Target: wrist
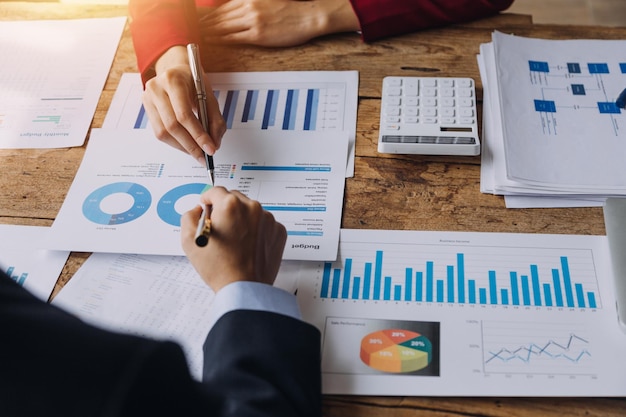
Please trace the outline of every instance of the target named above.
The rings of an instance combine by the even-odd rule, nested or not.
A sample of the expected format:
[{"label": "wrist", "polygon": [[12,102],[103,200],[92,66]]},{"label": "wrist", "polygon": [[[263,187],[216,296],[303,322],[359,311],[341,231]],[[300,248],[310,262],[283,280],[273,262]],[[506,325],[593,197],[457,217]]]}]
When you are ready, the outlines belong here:
[{"label": "wrist", "polygon": [[184,65],[185,66],[189,66],[188,56],[186,47],[181,45],[177,45],[170,48],[163,53],[158,59],[155,63],[155,70],[157,75],[162,72],[167,70],[173,67]]},{"label": "wrist", "polygon": [[316,2],[320,9],[320,17],[319,22],[320,32],[322,35],[326,34],[346,32],[356,31],[360,30],[360,23],[350,1],[351,0],[317,0]]}]

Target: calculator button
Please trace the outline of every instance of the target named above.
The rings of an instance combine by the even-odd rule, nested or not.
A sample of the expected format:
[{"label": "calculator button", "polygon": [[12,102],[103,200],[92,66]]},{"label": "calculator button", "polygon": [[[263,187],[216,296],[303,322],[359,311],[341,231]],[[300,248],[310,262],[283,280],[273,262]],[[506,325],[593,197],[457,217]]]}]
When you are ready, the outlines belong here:
[{"label": "calculator button", "polygon": [[447,79],[443,78],[445,79],[440,79],[439,84],[442,88],[443,87],[449,88],[454,87],[454,80],[452,79]]},{"label": "calculator button", "polygon": [[415,97],[408,97],[404,100],[406,106],[415,106],[419,105],[419,98]]},{"label": "calculator button", "polygon": [[465,124],[469,125],[474,123],[474,119],[472,118],[461,118],[460,121],[461,124]]},{"label": "calculator button", "polygon": [[[442,108],[441,111],[442,116],[447,117],[454,117],[455,115],[455,109],[453,108]],[[473,115],[468,115],[471,116]]]},{"label": "calculator button", "polygon": [[447,124],[452,125],[456,123],[456,119],[453,117],[443,117],[441,120],[443,124]]},{"label": "calculator button", "polygon": [[436,124],[437,122],[437,118],[435,117],[423,117],[422,120],[423,123],[430,124]]},{"label": "calculator button", "polygon": [[400,115],[400,107],[396,106],[388,106],[385,111],[386,115],[392,116],[396,116]]},{"label": "calculator button", "polygon": [[430,107],[428,108],[424,108],[422,112],[422,115],[428,117],[437,116],[437,109],[434,107]]},{"label": "calculator button", "polygon": [[400,125],[398,124],[387,124],[385,127],[385,129],[390,130],[398,130],[400,129]]},{"label": "calculator button", "polygon": [[386,118],[386,122],[389,123],[399,123],[400,121],[400,117],[396,116],[387,116]]},{"label": "calculator button", "polygon": [[461,79],[457,81],[457,85],[460,87],[469,88],[472,86],[472,80],[470,79]]},{"label": "calculator button", "polygon": [[450,88],[442,88],[441,91],[440,95],[443,97],[453,97],[454,95],[454,90]]},{"label": "calculator button", "polygon": [[460,99],[459,100],[459,105],[463,107],[471,107],[475,104],[474,103],[473,99],[467,98],[462,98]]},{"label": "calculator button", "polygon": [[387,104],[393,106],[399,106],[401,103],[401,98],[399,97],[389,97],[387,101]]},{"label": "calculator button", "polygon": [[399,87],[392,87],[388,89],[386,94],[389,96],[400,96],[402,92],[402,89]]},{"label": "calculator button", "polygon": [[437,99],[435,98],[425,97],[427,98],[423,98],[422,101],[423,106],[428,107],[433,107],[437,106]]},{"label": "calculator button", "polygon": [[390,86],[401,86],[402,84],[402,78],[388,78],[387,80],[387,84]]},{"label": "calculator button", "polygon": [[459,97],[472,97],[472,90],[469,88],[462,88],[458,90],[458,93]]},{"label": "calculator button", "polygon": [[455,105],[455,100],[452,98],[442,98],[441,102],[441,106],[444,107],[454,107]]},{"label": "calculator button", "polygon": [[420,81],[422,81],[422,86],[425,87],[436,87],[437,85],[437,79],[435,78],[424,78]]},{"label": "calculator button", "polygon": [[422,91],[423,96],[428,97],[433,97],[437,96],[437,90],[436,88],[424,87]]},{"label": "calculator button", "polygon": [[409,116],[405,117],[405,123],[413,124],[418,123],[419,120],[418,119],[416,116]]},{"label": "calculator button", "polygon": [[470,117],[474,116],[474,113],[472,109],[470,108],[464,108],[460,110],[460,115],[463,117]]},{"label": "calculator button", "polygon": [[406,114],[408,116],[417,116],[418,114],[418,108],[416,107],[406,107],[404,110],[404,114]]}]

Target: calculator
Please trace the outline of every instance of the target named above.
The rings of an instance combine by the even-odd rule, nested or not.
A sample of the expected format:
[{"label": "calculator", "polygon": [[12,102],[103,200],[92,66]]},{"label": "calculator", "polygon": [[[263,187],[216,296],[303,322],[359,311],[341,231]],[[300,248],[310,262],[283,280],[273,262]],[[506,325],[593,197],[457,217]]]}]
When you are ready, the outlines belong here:
[{"label": "calculator", "polygon": [[403,154],[453,155],[474,156],[480,153],[477,118],[475,88],[474,80],[470,78],[393,76],[383,78],[378,153]]}]

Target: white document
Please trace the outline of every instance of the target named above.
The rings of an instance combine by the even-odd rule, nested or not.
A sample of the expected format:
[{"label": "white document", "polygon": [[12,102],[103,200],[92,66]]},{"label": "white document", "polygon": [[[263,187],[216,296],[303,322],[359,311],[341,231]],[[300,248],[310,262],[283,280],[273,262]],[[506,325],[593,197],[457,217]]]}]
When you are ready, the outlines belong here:
[{"label": "white document", "polygon": [[50,227],[11,225],[0,225],[0,269],[20,285],[42,300],[47,301],[69,256],[69,251],[54,251],[45,249],[45,243],[50,231]]},{"label": "white document", "polygon": [[[358,71],[299,71],[297,72],[253,72],[209,73],[212,88],[229,130],[244,130],[248,132],[267,131],[307,131],[330,132],[346,131],[349,136],[349,147],[346,174],[349,178],[354,175],[354,164],[357,110],[358,100]],[[103,128],[142,129],[151,129],[141,101],[142,89],[141,77],[136,73],[124,73],[103,123]]]},{"label": "white document", "polygon": [[[617,59],[593,60],[612,48],[625,44],[608,41],[549,41],[508,36],[495,32],[491,43],[481,45],[478,62],[484,89],[483,116],[483,150],[481,162],[481,192],[505,195],[506,206],[512,208],[535,207],[565,207],[598,206],[607,196],[623,194],[619,187],[603,188],[602,182],[613,176],[609,181],[621,181],[620,176],[611,171],[623,169],[615,160],[622,154],[619,138],[624,136],[624,112],[613,104],[626,82],[626,64]],[[512,166],[520,167],[535,178],[531,181],[512,174]],[[600,53],[588,54],[591,45],[597,46]],[[566,60],[568,65],[551,65],[556,60]],[[543,182],[537,177],[544,175],[549,179]],[[607,91],[615,91],[611,99]],[[603,158],[608,153],[613,154],[611,158]],[[582,122],[587,129],[578,128]],[[577,49],[578,54],[573,54],[572,49]]]},{"label": "white document", "polygon": [[626,86],[626,41],[608,40],[545,40],[517,37],[496,32],[493,36],[503,127],[504,146],[508,179],[550,189],[567,190],[590,194],[626,192],[626,166],[623,162],[626,151],[626,113],[615,105],[615,101]]},{"label": "white document", "polygon": [[[54,299],[52,303],[74,314],[86,322],[110,330],[163,340],[172,340],[180,344],[185,352],[191,373],[199,381],[202,375],[203,358],[202,347],[211,323],[210,308],[215,293],[200,279],[193,267],[185,257],[93,253]],[[297,280],[298,263],[284,261],[274,285],[293,293]]]},{"label": "white document", "polygon": [[49,148],[81,146],[84,142],[126,22],[126,17],[38,21],[0,21],[0,54],[2,61],[0,69],[0,148]]},{"label": "white document", "polygon": [[307,263],[308,269],[301,272],[297,296],[305,319],[318,327],[322,333],[323,392],[327,394],[471,396],[624,396],[626,392],[626,363],[620,360],[626,350],[626,336],[618,325],[610,256],[606,236],[347,230],[342,230],[338,262]]},{"label": "white document", "polygon": [[[208,176],[206,169],[188,155],[157,140],[149,130],[93,129],[83,160],[59,213],[52,227],[51,248],[91,252],[106,252],[163,255],[183,255],[180,239],[180,219],[182,214],[199,204],[199,195],[207,188]],[[314,260],[336,260],[342,208],[348,138],[344,132],[294,132],[286,131],[262,132],[228,131],[223,140],[222,146],[215,156],[215,180],[217,185],[238,190],[258,201],[286,227],[288,236],[283,259]]]}]

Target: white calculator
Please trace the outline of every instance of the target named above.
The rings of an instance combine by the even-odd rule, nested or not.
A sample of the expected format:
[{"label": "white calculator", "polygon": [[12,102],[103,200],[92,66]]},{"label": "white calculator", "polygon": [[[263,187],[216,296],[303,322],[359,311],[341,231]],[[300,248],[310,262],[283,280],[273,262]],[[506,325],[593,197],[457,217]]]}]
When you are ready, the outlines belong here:
[{"label": "white calculator", "polygon": [[480,154],[474,80],[470,78],[393,76],[383,78],[378,152],[397,154],[460,155],[472,156]]}]

